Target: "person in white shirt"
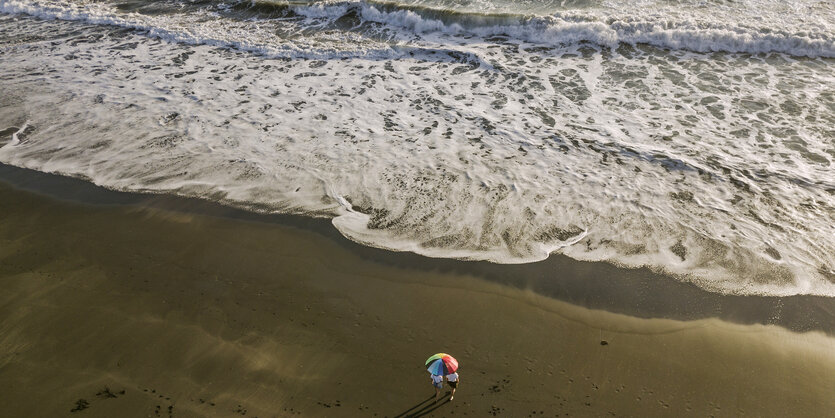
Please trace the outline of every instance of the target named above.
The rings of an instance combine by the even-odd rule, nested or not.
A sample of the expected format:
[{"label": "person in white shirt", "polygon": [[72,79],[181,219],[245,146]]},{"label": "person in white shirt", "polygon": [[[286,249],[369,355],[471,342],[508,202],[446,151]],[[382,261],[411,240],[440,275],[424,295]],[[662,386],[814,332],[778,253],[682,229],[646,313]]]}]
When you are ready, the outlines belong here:
[{"label": "person in white shirt", "polygon": [[443,381],[444,377],[439,375],[436,375],[432,374],[431,377],[432,382],[433,386],[435,389],[435,401],[436,403],[440,394],[440,391],[443,387]]},{"label": "person in white shirt", "polygon": [[450,401],[452,401],[456,390],[459,379],[459,376],[457,372],[455,372],[450,374],[446,375],[446,378],[447,382],[451,388],[452,389],[451,394]]}]

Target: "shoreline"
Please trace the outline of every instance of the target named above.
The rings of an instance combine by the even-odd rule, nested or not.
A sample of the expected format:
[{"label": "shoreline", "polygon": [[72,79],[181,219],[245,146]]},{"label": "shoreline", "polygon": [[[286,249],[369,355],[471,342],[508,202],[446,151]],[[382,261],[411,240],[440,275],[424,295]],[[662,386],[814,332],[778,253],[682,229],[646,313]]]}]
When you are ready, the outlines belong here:
[{"label": "shoreline", "polygon": [[785,297],[728,295],[711,292],[664,274],[654,272],[645,267],[636,269],[620,267],[606,262],[593,262],[576,260],[560,254],[553,254],[543,261],[525,264],[497,264],[488,262],[433,258],[407,252],[398,252],[366,246],[352,241],[340,234],[328,219],[282,214],[266,214],[233,207],[202,199],[161,194],[148,194],[110,190],[80,179],[45,173],[0,163],[0,184],[60,200],[91,206],[119,206],[156,209],[297,228],[325,237],[363,259],[391,266],[410,268],[430,272],[471,275],[499,284],[532,291],[538,294],[591,309],[597,309],[643,318],[664,318],[682,320],[716,318],[741,324],[772,324],[797,332],[822,331],[829,335],[835,335],[835,323],[830,312],[835,308],[835,298],[809,295],[798,295]]},{"label": "shoreline", "polygon": [[[829,388],[835,369],[835,339],[820,331],[796,333],[774,325],[741,325],[714,318],[687,321],[640,318],[573,305],[536,292],[466,273],[382,262],[365,256],[350,244],[295,226],[144,205],[70,203],[0,184],[0,327],[0,402],[11,416],[370,416],[374,417],[463,416],[726,416],[820,416],[835,408]],[[461,382],[454,402],[431,403],[432,390],[422,361],[439,350],[453,354],[460,362]]]}]

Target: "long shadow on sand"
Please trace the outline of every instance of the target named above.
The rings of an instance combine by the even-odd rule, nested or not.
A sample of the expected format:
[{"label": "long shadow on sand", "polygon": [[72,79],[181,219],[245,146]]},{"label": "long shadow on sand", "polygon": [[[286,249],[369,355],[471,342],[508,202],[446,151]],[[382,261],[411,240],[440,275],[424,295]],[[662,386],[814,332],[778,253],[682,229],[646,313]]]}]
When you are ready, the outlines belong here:
[{"label": "long shadow on sand", "polygon": [[444,405],[450,402],[448,397],[451,393],[447,392],[442,398],[443,402],[429,402],[434,399],[434,395],[429,396],[427,399],[423,400],[406,410],[393,417],[394,418],[415,418],[424,416],[429,414]]}]

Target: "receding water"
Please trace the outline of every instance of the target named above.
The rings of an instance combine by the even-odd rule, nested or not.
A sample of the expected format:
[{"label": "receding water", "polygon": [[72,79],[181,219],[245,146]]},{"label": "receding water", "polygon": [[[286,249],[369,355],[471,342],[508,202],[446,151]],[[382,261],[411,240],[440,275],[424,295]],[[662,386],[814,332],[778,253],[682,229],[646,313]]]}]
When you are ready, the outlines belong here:
[{"label": "receding water", "polygon": [[242,2],[176,1],[68,2],[0,0],[0,162],[84,178],[108,188],[195,196],[256,210],[329,217],[345,236],[368,245],[429,255],[510,263],[536,262],[556,251],[578,259],[651,267],[718,293],[774,295],[835,295],[835,5],[819,1],[568,1]]}]

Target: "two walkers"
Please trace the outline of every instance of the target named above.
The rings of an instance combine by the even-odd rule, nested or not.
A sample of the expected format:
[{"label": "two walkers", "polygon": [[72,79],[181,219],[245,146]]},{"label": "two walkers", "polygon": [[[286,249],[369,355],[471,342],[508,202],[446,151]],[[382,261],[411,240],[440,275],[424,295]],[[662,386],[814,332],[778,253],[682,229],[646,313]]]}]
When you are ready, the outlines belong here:
[{"label": "two walkers", "polygon": [[459,380],[459,376],[457,372],[458,367],[458,363],[456,359],[448,354],[444,353],[438,353],[428,358],[425,363],[428,372],[430,373],[432,384],[435,390],[435,403],[438,399],[443,385],[444,380],[446,380],[451,389],[451,395],[449,399],[452,402]]},{"label": "two walkers", "polygon": [[435,390],[435,403],[439,399],[441,389],[443,389],[443,383],[445,379],[451,390],[451,395],[449,399],[451,402],[454,398],[455,393],[459,380],[459,376],[457,372],[453,372],[444,376],[438,375],[431,375],[432,384]]}]

